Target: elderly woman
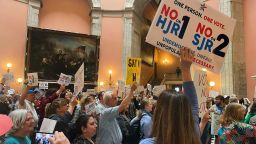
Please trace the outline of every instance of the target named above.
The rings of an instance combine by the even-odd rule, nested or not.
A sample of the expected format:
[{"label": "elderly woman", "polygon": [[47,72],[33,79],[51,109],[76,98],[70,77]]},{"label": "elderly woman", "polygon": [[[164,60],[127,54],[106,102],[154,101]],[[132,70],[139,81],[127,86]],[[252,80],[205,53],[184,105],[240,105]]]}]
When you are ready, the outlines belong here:
[{"label": "elderly woman", "polygon": [[9,115],[13,122],[13,126],[9,132],[8,131],[6,139],[4,143],[5,144],[31,144],[31,140],[30,140],[29,136],[34,129],[35,125],[35,122],[32,114],[30,111],[23,109],[18,109],[16,110],[11,112]]}]

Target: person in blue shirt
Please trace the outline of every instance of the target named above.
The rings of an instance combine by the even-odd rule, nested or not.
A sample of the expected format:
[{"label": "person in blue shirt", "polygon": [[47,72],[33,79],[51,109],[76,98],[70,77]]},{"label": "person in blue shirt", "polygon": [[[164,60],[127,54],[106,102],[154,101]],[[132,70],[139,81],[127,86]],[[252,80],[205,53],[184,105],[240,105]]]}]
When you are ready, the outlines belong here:
[{"label": "person in blue shirt", "polygon": [[181,57],[180,67],[182,72],[183,82],[184,94],[178,93],[173,90],[166,90],[161,93],[158,99],[153,118],[153,126],[151,134],[152,138],[148,138],[141,141],[140,144],[200,144],[199,115],[198,102],[196,92],[191,76],[190,69],[193,59],[193,54],[191,50],[187,48],[182,48],[180,57]]}]

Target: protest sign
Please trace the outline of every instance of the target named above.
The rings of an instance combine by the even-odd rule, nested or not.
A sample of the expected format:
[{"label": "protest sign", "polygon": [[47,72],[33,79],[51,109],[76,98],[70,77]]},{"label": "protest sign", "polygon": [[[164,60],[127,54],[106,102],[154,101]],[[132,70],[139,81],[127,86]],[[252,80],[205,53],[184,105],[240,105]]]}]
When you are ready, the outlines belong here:
[{"label": "protest sign", "polygon": [[7,81],[13,81],[14,80],[14,76],[12,72],[8,72],[2,75],[2,77]]},{"label": "protest sign", "polygon": [[74,91],[74,95],[78,95],[80,91],[81,92],[83,90],[84,84],[84,63],[83,63],[78,70],[75,75]]},{"label": "protest sign", "polygon": [[48,82],[39,82],[39,89],[48,89]]},{"label": "protest sign", "polygon": [[47,133],[53,133],[54,130],[57,122],[56,120],[52,120],[50,119],[44,118],[42,124],[40,128],[40,132]]},{"label": "protest sign", "polygon": [[195,86],[198,99],[199,109],[199,115],[200,117],[204,115],[203,114],[207,111],[207,104],[208,90],[208,86],[207,73],[205,71],[197,70],[196,72],[195,70],[194,79],[194,84]]},{"label": "protest sign", "polygon": [[72,76],[71,75],[67,75],[62,73],[61,74],[58,81],[56,82],[59,84],[67,86],[71,83],[71,80]]},{"label": "protest sign", "polygon": [[38,74],[36,73],[27,73],[28,80],[28,84],[31,86],[38,86]]},{"label": "protest sign", "polygon": [[180,53],[180,48],[185,47],[183,46],[190,48],[195,56],[192,62],[211,71],[219,73],[223,64],[225,56],[227,52],[228,46],[232,38],[233,33],[236,21],[233,19],[219,12],[208,6],[204,3],[196,0],[191,1],[183,0],[162,0],[159,6],[154,19],[151,26],[145,41],[178,57],[179,57]]},{"label": "protest sign", "polygon": [[96,111],[96,104],[94,103],[89,103],[91,104],[85,105],[85,110],[87,115],[91,115],[95,113]]},{"label": "protest sign", "polygon": [[118,80],[118,95],[119,97],[123,97],[125,90],[125,82],[121,80]]},{"label": "protest sign", "polygon": [[154,86],[153,90],[152,91],[154,96],[159,96],[165,89],[166,91],[166,85],[157,85],[159,86]]},{"label": "protest sign", "polygon": [[127,61],[127,70],[126,81],[126,85],[130,85],[134,83],[135,82],[139,83],[140,79],[141,65],[141,58],[128,58]]}]

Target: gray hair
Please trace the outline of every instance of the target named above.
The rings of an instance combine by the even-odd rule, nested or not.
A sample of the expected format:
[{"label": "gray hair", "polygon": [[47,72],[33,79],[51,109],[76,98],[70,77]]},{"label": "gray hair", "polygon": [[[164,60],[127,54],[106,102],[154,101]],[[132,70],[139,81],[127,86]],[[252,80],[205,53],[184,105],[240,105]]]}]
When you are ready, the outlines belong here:
[{"label": "gray hair", "polygon": [[114,91],[106,91],[105,93],[104,91],[103,100],[105,105],[106,105],[108,100],[112,98],[113,92]]},{"label": "gray hair", "polygon": [[12,111],[9,115],[9,117],[12,119],[13,125],[12,127],[7,134],[8,135],[15,133],[16,131],[22,128],[24,123],[25,123],[27,116],[26,118],[27,113],[31,113],[31,112],[25,109],[19,109]]}]

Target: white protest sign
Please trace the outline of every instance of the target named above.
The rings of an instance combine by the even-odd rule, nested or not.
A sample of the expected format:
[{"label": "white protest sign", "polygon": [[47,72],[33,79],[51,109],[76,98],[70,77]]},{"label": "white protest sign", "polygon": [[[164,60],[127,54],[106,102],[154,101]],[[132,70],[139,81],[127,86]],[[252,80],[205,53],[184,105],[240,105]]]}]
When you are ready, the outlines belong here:
[{"label": "white protest sign", "polygon": [[118,96],[122,97],[125,91],[125,82],[121,80],[118,80]]},{"label": "white protest sign", "polygon": [[74,91],[74,95],[78,95],[83,89],[84,85],[84,63],[83,63],[78,70],[75,75]]},{"label": "white protest sign", "polygon": [[157,85],[159,86],[154,86],[153,91],[152,89],[153,95],[158,96],[165,90],[166,90],[166,85]]},{"label": "white protest sign", "polygon": [[53,133],[54,130],[57,122],[56,120],[52,120],[50,119],[44,118],[40,129],[40,132],[47,133]]},{"label": "white protest sign", "polygon": [[42,90],[38,88],[35,88],[34,92],[36,92],[35,95],[36,99],[38,99],[45,95],[45,92]]},{"label": "white protest sign", "polygon": [[125,93],[124,97],[128,96],[129,95],[131,90],[131,86],[130,85],[126,85],[125,88],[125,92],[123,93]]},{"label": "white protest sign", "polygon": [[39,89],[48,89],[48,82],[39,82]]},{"label": "white protest sign", "polygon": [[136,93],[140,94],[140,92],[144,92],[144,86],[140,85],[138,87],[137,85]]},{"label": "white protest sign", "polygon": [[8,72],[8,73],[3,74],[3,79],[4,77],[6,81],[13,81],[14,80],[14,76],[12,72]]},{"label": "white protest sign", "polygon": [[96,90],[94,89],[87,89],[86,93],[89,94],[96,94]]},{"label": "white protest sign", "polygon": [[179,57],[180,53],[180,48],[184,47],[189,47],[195,55],[193,62],[198,65],[207,69],[214,72],[219,72],[223,64],[225,55],[226,55],[229,43],[232,41],[232,37],[236,21],[233,19],[219,12],[208,6],[204,3],[197,0],[189,1],[191,0],[162,0],[159,6],[154,19],[151,26],[145,41],[159,48],[169,52],[174,55]]},{"label": "white protest sign", "polygon": [[28,84],[31,86],[38,86],[38,74],[36,73],[27,73],[28,80]]},{"label": "white protest sign", "polygon": [[199,70],[197,70],[196,72],[195,70],[194,79],[194,84],[195,86],[198,99],[199,109],[199,114],[201,118],[203,115],[207,110],[207,104],[208,90],[208,86],[207,73],[203,71]]},{"label": "white protest sign", "polygon": [[67,86],[71,83],[71,80],[72,76],[71,75],[67,75],[62,73],[61,74],[58,81],[56,82],[59,84]]},{"label": "white protest sign", "polygon": [[91,103],[87,105],[85,105],[85,110],[87,115],[91,115],[95,113],[96,113],[96,104],[95,103]]},{"label": "white protest sign", "polygon": [[14,89],[10,89],[7,91],[8,95],[12,95],[15,94],[15,90]]}]

